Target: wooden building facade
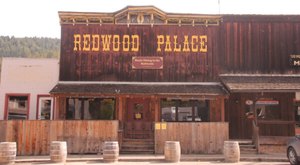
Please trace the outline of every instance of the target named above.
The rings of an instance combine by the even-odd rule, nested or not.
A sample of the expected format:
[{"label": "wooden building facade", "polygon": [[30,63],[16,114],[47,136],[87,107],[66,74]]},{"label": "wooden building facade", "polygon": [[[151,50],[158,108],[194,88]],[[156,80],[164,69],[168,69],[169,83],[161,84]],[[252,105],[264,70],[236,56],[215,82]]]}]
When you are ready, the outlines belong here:
[{"label": "wooden building facade", "polygon": [[[91,13],[59,12],[62,30],[60,69],[60,81],[51,91],[57,102],[55,118],[63,120],[67,119],[94,120],[119,120],[119,140],[121,147],[121,152],[137,152],[148,151],[158,153],[162,153],[163,140],[178,140],[186,144],[190,143],[202,145],[191,150],[188,146],[183,147],[183,153],[221,153],[223,141],[228,139],[228,124],[225,120],[225,108],[224,103],[229,94],[220,81],[216,81],[218,73],[218,60],[213,58],[214,53],[218,53],[219,48],[214,46],[215,42],[219,40],[219,34],[220,16],[210,16],[169,14],[151,6],[145,7],[129,7],[114,13]],[[154,144],[143,148],[137,148],[133,145],[137,138],[141,143]],[[212,140],[209,135],[215,134],[218,129],[221,134]],[[199,140],[199,135],[203,133],[203,140]],[[185,137],[179,133],[187,131]]]},{"label": "wooden building facade", "polygon": [[[163,142],[167,140],[177,140],[182,142],[182,153],[222,153],[224,139],[252,139],[256,146],[258,152],[267,152],[269,144],[283,144],[286,138],[295,134],[295,125],[300,115],[300,108],[296,106],[300,99],[300,68],[300,16],[264,15],[217,15],[183,14],[166,13],[152,6],[136,7],[130,6],[113,13],[59,12],[61,28],[61,49],[59,82],[50,92],[55,99],[55,106],[54,119],[66,122],[91,122],[101,120],[113,123],[114,134],[107,135],[108,139],[118,139],[123,153],[149,151],[155,153],[162,153]],[[102,134],[100,139],[104,140],[106,135]],[[94,131],[88,126],[89,134]],[[90,149],[80,150],[86,153]],[[74,153],[80,152],[75,149]]]},{"label": "wooden building facade", "polygon": [[[150,139],[156,136],[154,122],[161,122],[185,124],[200,123],[226,123],[228,127],[223,139],[253,139],[254,143],[258,140],[258,136],[270,137],[277,136],[287,137],[295,134],[295,123],[299,110],[295,104],[300,86],[299,66],[300,48],[300,16],[236,15],[216,15],[178,14],[166,13],[152,6],[136,7],[130,6],[114,13],[97,13],[63,12],[59,13],[62,32],[60,68],[60,82],[52,89],[51,94],[55,96],[58,103],[56,109],[56,119],[114,119],[119,121],[119,139]],[[110,107],[110,112],[103,112]]]}]

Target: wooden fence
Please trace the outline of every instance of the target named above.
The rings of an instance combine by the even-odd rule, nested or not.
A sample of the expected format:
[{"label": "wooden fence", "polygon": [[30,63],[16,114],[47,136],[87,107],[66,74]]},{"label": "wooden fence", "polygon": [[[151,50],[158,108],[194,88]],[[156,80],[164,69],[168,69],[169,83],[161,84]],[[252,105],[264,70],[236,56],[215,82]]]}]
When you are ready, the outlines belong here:
[{"label": "wooden fence", "polygon": [[224,122],[190,123],[163,123],[157,122],[159,123],[155,123],[155,153],[159,154],[163,153],[164,147],[164,141],[180,141],[181,149],[182,154],[210,153],[223,153],[223,147],[224,141],[229,139],[228,123]]},{"label": "wooden fence", "polygon": [[13,142],[17,142],[17,155],[48,155],[51,141],[67,141],[68,153],[98,153],[102,147],[102,142],[109,140],[118,140],[118,121],[107,121],[67,120],[55,120],[51,121],[31,120],[13,120],[9,121],[0,121],[0,142],[7,141]]}]

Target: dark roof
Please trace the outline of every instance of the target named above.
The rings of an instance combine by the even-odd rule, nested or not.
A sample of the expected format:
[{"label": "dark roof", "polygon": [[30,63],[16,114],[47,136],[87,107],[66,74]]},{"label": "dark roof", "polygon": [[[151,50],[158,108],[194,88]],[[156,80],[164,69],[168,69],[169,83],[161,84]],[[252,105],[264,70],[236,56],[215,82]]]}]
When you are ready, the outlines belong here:
[{"label": "dark roof", "polygon": [[214,83],[170,83],[154,83],[132,82],[60,82],[49,92],[52,94],[148,94],[171,95],[179,95],[177,94],[184,95],[227,95],[228,93],[220,83],[212,82]]},{"label": "dark roof", "polygon": [[276,75],[270,74],[223,74],[225,75],[220,75],[220,78],[222,82],[230,92],[262,92],[266,91],[271,92],[291,92],[300,91],[300,75],[290,75],[274,74]]}]

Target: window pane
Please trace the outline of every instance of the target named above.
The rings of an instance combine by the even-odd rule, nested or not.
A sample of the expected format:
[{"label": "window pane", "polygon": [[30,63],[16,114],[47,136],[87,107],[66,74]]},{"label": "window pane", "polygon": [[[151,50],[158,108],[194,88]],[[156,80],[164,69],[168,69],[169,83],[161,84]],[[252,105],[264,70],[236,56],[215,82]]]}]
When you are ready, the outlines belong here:
[{"label": "window pane", "polygon": [[26,96],[9,96],[8,99],[8,120],[15,119],[27,119],[28,103],[28,97]]},{"label": "window pane", "polygon": [[192,111],[192,107],[178,107],[178,121],[191,121],[193,120]]},{"label": "window pane", "polygon": [[257,101],[255,107],[256,105],[256,109],[257,117],[258,119],[269,120],[276,120],[281,118],[280,111],[279,101],[274,100],[270,99],[271,100],[266,100],[260,101],[262,100]]},{"label": "window pane", "polygon": [[201,117],[200,113],[201,115],[200,110],[197,106],[195,107],[194,108],[194,113],[195,121],[202,121]]},{"label": "window pane", "polygon": [[161,121],[176,121],[176,102],[171,100],[162,100],[161,103]]},{"label": "window pane", "polygon": [[200,101],[196,101],[196,103],[197,111],[196,109],[194,110],[198,112],[197,113],[197,117],[199,117],[199,119],[196,119],[204,122],[208,122],[209,120],[209,106],[208,102],[210,101],[202,100]]},{"label": "window pane", "polygon": [[166,108],[162,108],[162,121],[176,121],[176,107],[164,107]]},{"label": "window pane", "polygon": [[40,98],[39,101],[40,101],[39,103],[40,107],[39,105],[39,110],[40,114],[39,119],[44,120],[49,120],[51,119],[51,115],[52,111],[51,113],[52,105],[52,100],[47,98],[48,99],[44,98]]},{"label": "window pane", "polygon": [[192,122],[209,121],[209,115],[208,117],[209,112],[208,101],[190,100],[191,101],[173,100],[162,100],[161,103],[161,121],[183,121],[187,122],[194,121]]},{"label": "window pane", "polygon": [[89,111],[91,115],[92,119],[107,120],[113,120],[114,118],[115,105],[115,101],[112,99],[103,99],[97,98],[95,99],[90,101],[89,104]]},{"label": "window pane", "polygon": [[66,115],[66,119],[75,119],[75,99],[70,99],[72,98],[68,99],[67,100],[67,104]]},{"label": "window pane", "polygon": [[115,107],[115,100],[113,99],[92,98],[76,99],[78,98],[70,98],[72,99],[68,99],[67,104],[67,112],[66,119],[71,119],[92,120],[112,120],[114,119]]},{"label": "window pane", "polygon": [[273,120],[280,119],[280,115],[279,106],[277,105],[261,105],[256,107],[257,115],[258,119]]}]

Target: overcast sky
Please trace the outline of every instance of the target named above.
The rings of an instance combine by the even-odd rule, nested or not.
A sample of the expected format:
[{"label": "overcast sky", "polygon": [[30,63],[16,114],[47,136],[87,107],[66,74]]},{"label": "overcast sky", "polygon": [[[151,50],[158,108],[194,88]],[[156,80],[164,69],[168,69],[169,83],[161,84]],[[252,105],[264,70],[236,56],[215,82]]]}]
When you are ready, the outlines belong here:
[{"label": "overcast sky", "polygon": [[217,14],[287,14],[300,14],[300,0],[1,0],[0,5],[0,36],[31,37],[45,37],[60,38],[60,28],[58,15],[58,11],[73,11],[96,12],[115,12],[129,5],[134,6],[152,5],[157,7],[166,12],[179,13]]}]

